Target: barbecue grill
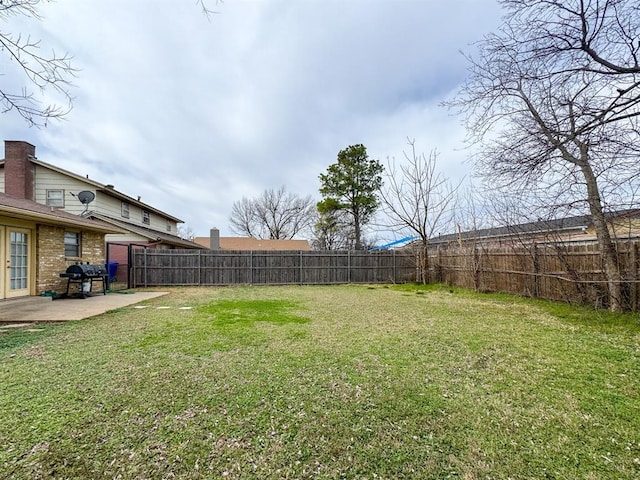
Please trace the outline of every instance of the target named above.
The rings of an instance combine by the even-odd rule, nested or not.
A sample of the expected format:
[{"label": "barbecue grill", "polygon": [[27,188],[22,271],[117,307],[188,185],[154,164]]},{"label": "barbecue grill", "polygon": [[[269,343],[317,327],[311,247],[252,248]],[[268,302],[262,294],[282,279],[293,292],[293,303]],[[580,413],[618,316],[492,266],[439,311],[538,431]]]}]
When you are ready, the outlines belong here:
[{"label": "barbecue grill", "polygon": [[93,285],[94,281],[102,282],[102,293],[106,295],[107,281],[108,276],[107,269],[102,265],[94,265],[87,263],[77,263],[68,267],[65,272],[60,274],[60,278],[67,278],[67,287],[64,296],[68,296],[71,284],[77,285],[78,293],[81,298],[86,298],[87,294],[93,292]]}]

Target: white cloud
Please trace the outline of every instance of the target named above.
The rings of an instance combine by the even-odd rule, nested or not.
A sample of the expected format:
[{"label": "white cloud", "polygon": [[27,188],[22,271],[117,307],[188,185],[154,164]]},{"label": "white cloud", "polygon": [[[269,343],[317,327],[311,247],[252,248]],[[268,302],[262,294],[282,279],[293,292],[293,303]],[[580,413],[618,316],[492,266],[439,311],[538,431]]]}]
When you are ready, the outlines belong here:
[{"label": "white cloud", "polygon": [[0,115],[0,125],[7,139],[24,139],[36,145],[38,158],[108,184],[184,220],[198,235],[206,235],[212,225],[229,235],[228,218],[234,201],[283,185],[291,192],[318,197],[318,177],[336,158],[338,151],[353,143],[365,143],[372,158],[401,157],[407,137],[415,138],[419,150],[439,149],[444,172],[457,177],[466,173],[459,120],[437,105],[464,80],[466,63],[458,52],[495,27],[499,19],[498,3],[469,0],[407,0],[392,2],[387,0],[229,1],[214,6],[220,13],[206,21],[195,2],[116,0],[108,2],[60,1],[42,7],[43,21],[19,23],[59,51],[69,50],[79,71],[74,108],[66,121],[56,122],[45,129],[29,129],[13,114]]}]

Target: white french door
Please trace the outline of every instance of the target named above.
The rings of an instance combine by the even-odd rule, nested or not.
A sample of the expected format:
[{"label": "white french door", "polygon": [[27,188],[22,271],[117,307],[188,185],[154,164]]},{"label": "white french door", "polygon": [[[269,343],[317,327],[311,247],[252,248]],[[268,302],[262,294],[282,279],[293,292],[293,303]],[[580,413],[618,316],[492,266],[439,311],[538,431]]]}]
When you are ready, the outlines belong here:
[{"label": "white french door", "polygon": [[6,268],[3,277],[0,294],[4,298],[9,298],[28,295],[30,294],[31,275],[32,270],[31,265],[32,260],[31,255],[31,230],[7,226],[4,229],[4,251],[3,255]]}]

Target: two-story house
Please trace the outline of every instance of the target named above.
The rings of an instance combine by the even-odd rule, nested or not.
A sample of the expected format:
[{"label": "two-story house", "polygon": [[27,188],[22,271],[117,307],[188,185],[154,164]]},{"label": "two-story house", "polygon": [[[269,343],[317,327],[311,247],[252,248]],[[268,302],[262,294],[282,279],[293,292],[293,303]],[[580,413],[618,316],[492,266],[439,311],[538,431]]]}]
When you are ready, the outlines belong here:
[{"label": "two-story house", "polygon": [[[5,158],[0,163],[0,192],[10,197],[40,204],[51,211],[98,222],[111,227],[102,240],[106,245],[103,262],[108,262],[112,278],[118,277],[120,281],[128,279],[130,252],[131,248],[182,249],[203,249],[202,245],[178,237],[178,225],[182,220],[121,192],[115,189],[113,185],[101,183],[50,164],[36,158],[35,146],[23,141],[5,141]],[[80,229],[67,229],[64,233],[64,244],[68,251],[82,252],[92,240]],[[70,261],[86,261],[81,254],[65,256]]]},{"label": "two-story house", "polygon": [[[178,237],[178,224],[183,221],[176,217],[144,203],[139,198],[134,198],[116,190],[113,185],[100,183],[85,176],[79,175],[37,159],[35,153],[35,146],[23,141],[5,141],[5,158],[0,163],[0,192],[26,199],[60,210],[88,218],[97,219],[112,225],[125,233],[109,234],[106,238],[107,242],[129,243],[156,248],[203,248],[195,243]],[[93,194],[93,200],[88,204],[83,204],[77,194],[84,191]]]}]

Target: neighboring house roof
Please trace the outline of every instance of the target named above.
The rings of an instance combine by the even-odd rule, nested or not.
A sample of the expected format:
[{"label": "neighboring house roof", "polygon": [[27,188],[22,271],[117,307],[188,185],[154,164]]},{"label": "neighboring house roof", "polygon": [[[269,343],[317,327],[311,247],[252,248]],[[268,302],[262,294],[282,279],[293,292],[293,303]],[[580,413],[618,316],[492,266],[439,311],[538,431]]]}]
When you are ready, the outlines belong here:
[{"label": "neighboring house roof", "polygon": [[[524,236],[532,237],[537,235],[554,234],[570,235],[580,233],[584,233],[593,226],[592,217],[588,215],[575,216],[557,219],[543,220],[513,225],[468,231],[438,236],[428,239],[431,245],[461,240],[476,239],[495,239]],[[640,209],[629,209],[621,211],[607,213],[606,216],[607,221],[635,217],[640,218]]]},{"label": "neighboring house roof", "polygon": [[68,213],[59,209],[50,207],[26,199],[16,198],[0,192],[0,214],[20,219],[34,221],[43,224],[58,226],[72,227],[80,229],[105,233],[122,233],[121,229],[107,223],[97,220],[93,220]]},{"label": "neighboring house roof", "polygon": [[210,237],[194,237],[194,242],[208,249],[209,249],[211,244],[210,239]]},{"label": "neighboring house roof", "polygon": [[[220,237],[220,250],[226,250],[255,251],[310,251],[311,249],[308,241],[304,240],[282,239],[275,240],[269,239],[259,239],[251,237]],[[210,249],[210,237],[197,237],[193,240],[200,245]]]},{"label": "neighboring house roof", "polygon": [[[74,173],[51,164],[44,162],[34,157],[29,159],[33,163],[42,167],[49,169],[91,185],[96,188],[96,190],[119,199],[148,211],[156,214],[164,218],[169,219],[178,223],[184,223],[182,220],[169,214],[144,203],[117,190],[112,185],[100,183],[87,177],[80,175]],[[4,168],[4,159],[0,161],[0,168]]]},{"label": "neighboring house roof", "polygon": [[122,230],[129,231],[148,239],[152,242],[156,242],[173,246],[178,247],[201,249],[206,248],[199,244],[176,236],[171,234],[162,232],[127,222],[116,220],[110,217],[90,211],[91,212],[87,212],[87,216],[98,219],[104,222],[112,225]]}]

